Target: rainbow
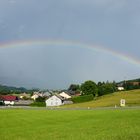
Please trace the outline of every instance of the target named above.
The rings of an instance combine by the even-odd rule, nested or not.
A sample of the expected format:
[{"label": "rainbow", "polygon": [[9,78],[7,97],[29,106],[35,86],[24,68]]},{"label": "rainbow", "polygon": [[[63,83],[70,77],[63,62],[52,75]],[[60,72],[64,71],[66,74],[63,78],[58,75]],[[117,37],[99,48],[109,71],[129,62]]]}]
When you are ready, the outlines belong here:
[{"label": "rainbow", "polygon": [[120,52],[118,52],[112,49],[109,49],[105,47],[97,45],[86,44],[74,41],[58,40],[27,40],[23,41],[19,41],[4,43],[0,43],[0,48],[3,47],[21,47],[38,45],[38,46],[42,45],[49,46],[47,45],[63,46],[67,46],[72,47],[70,46],[77,47],[87,48],[97,52],[103,52],[114,56],[129,63],[139,66],[140,66],[140,60],[129,55],[124,54]]}]

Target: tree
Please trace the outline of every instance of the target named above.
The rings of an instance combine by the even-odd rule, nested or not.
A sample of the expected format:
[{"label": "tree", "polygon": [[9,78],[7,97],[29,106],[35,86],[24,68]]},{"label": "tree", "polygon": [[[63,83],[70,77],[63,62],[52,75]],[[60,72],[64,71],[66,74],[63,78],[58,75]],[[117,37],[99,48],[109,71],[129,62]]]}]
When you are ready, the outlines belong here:
[{"label": "tree", "polygon": [[68,90],[75,91],[79,90],[80,88],[80,86],[76,84],[71,84],[69,88],[68,89]]},{"label": "tree", "polygon": [[97,86],[95,82],[88,80],[90,81],[85,81],[81,86],[82,93],[85,95],[94,94],[92,95],[97,96],[98,90]]},{"label": "tree", "polygon": [[98,86],[98,95],[101,96],[107,94],[112,93],[116,91],[116,86],[114,82],[112,83],[107,82],[106,84],[101,84],[103,85]]},{"label": "tree", "polygon": [[104,84],[102,82],[98,82],[97,85],[98,87]]}]

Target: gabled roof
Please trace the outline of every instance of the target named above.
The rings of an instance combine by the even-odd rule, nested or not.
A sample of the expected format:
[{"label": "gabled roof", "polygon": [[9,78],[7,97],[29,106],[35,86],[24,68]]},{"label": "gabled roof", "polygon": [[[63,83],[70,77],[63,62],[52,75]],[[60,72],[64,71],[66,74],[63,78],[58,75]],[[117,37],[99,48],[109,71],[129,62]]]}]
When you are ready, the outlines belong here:
[{"label": "gabled roof", "polygon": [[20,96],[28,97],[29,99],[30,95],[24,92],[25,93],[21,93]]},{"label": "gabled roof", "polygon": [[63,92],[59,94],[60,96],[66,98],[67,99],[71,98],[71,96],[64,92]]},{"label": "gabled roof", "polygon": [[9,95],[2,95],[0,98],[1,100],[6,101],[13,101],[18,100],[17,96]]},{"label": "gabled roof", "polygon": [[64,100],[64,98],[58,94],[54,94],[55,96],[62,100]]},{"label": "gabled roof", "polygon": [[51,93],[47,91],[48,92],[44,92],[43,95],[44,96],[50,96],[51,94]]},{"label": "gabled roof", "polygon": [[48,100],[54,96],[55,96],[61,100],[64,101],[64,100],[65,99],[58,94],[56,93],[52,95],[52,96],[45,100]]}]

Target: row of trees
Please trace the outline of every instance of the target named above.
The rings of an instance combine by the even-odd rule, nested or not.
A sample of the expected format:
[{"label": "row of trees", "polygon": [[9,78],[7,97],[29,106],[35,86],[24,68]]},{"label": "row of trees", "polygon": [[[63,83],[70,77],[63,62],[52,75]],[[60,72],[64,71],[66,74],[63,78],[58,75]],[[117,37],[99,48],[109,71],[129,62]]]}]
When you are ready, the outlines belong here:
[{"label": "row of trees", "polygon": [[31,94],[32,95],[34,91],[39,91],[39,89],[27,89],[23,87],[18,87],[20,88],[8,86],[2,85],[0,85],[0,95],[14,94],[18,94],[26,92],[27,94]]},{"label": "row of trees", "polygon": [[124,81],[122,84],[122,85],[125,89],[126,90],[140,89],[140,82],[130,82]]},{"label": "row of trees", "polygon": [[105,84],[105,82],[98,82],[98,84],[97,84],[93,81],[90,80],[86,81],[80,85],[72,84],[70,86],[68,90],[69,90],[77,92],[78,91],[79,93],[80,91],[82,95],[87,95],[91,94],[95,96],[96,98],[96,96],[100,96],[111,93],[115,92],[117,90],[116,85],[116,83],[114,82],[108,82],[108,80]]}]

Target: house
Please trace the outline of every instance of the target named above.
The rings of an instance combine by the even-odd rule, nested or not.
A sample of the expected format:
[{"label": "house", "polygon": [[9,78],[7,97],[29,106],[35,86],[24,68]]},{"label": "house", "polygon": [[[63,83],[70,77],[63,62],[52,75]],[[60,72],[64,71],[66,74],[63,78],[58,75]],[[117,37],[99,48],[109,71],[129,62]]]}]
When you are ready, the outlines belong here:
[{"label": "house", "polygon": [[43,93],[41,92],[42,93],[38,92],[34,92],[32,96],[31,95],[31,99],[35,100],[39,97],[43,97]]},{"label": "house", "polygon": [[43,95],[43,97],[50,97],[51,95],[51,93],[47,91],[48,92],[44,92]]},{"label": "house", "polygon": [[59,106],[64,104],[64,98],[57,94],[54,94],[54,95],[47,99],[46,99],[45,103],[46,101],[46,106]]},{"label": "house", "polygon": [[33,94],[35,95],[31,96],[31,99],[35,100],[40,96],[37,94]]},{"label": "house", "polygon": [[71,97],[71,96],[64,92],[60,93],[59,95],[65,99],[70,99]]},{"label": "house", "polygon": [[18,101],[18,97],[17,96],[9,95],[2,95],[0,98],[3,102],[5,105],[14,105],[16,100],[17,101]]},{"label": "house", "polygon": [[127,82],[131,85],[136,86],[140,86],[140,82]]},{"label": "house", "polygon": [[65,93],[69,93],[67,94],[73,96],[71,97],[76,96],[81,96],[81,92],[79,91],[73,91],[69,90]]},{"label": "house", "polygon": [[24,92],[25,93],[21,93],[19,97],[21,99],[26,99],[30,98],[30,95]]},{"label": "house", "polygon": [[120,91],[123,91],[124,89],[124,87],[120,86],[116,88]]}]

